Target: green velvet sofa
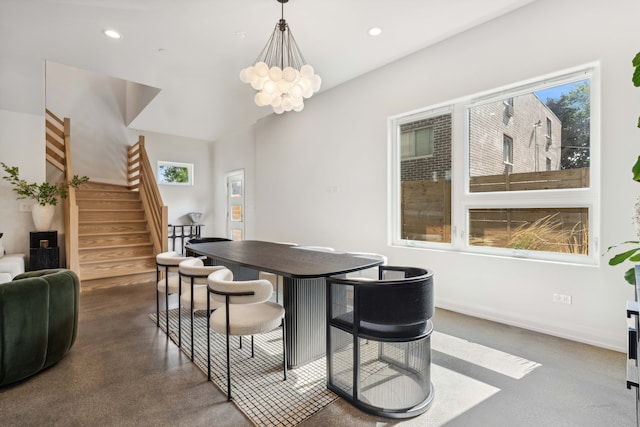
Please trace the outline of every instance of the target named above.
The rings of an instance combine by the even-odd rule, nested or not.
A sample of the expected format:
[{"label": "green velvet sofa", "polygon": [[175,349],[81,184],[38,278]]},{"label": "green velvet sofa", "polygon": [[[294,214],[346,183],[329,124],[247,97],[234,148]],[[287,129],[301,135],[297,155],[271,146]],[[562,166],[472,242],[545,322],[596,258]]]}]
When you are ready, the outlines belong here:
[{"label": "green velvet sofa", "polygon": [[62,359],[74,344],[77,334],[79,294],[79,279],[73,271],[65,269],[51,269],[28,272],[17,275],[12,281],[0,284],[0,386],[19,381],[37,373],[53,365]]}]

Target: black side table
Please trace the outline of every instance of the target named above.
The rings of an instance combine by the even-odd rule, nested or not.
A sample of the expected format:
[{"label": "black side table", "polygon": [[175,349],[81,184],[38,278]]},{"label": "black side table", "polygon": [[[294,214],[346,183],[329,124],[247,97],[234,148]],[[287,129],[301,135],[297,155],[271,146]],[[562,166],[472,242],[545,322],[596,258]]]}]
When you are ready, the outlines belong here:
[{"label": "black side table", "polygon": [[59,255],[59,248],[57,244],[57,231],[49,231],[45,232],[30,232],[30,245],[29,268],[30,271],[54,268],[59,268],[60,264]]}]

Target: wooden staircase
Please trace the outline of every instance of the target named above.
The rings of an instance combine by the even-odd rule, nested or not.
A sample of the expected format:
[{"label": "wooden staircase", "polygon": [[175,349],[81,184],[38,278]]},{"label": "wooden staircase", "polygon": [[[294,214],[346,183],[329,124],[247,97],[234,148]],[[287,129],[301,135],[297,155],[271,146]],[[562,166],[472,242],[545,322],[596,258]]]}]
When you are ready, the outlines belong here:
[{"label": "wooden staircase", "polygon": [[155,256],[151,233],[149,229],[139,191],[132,191],[126,186],[98,183],[91,181],[75,191],[78,208],[78,249],[79,275],[83,289],[91,289],[124,285],[152,281],[156,279]]}]

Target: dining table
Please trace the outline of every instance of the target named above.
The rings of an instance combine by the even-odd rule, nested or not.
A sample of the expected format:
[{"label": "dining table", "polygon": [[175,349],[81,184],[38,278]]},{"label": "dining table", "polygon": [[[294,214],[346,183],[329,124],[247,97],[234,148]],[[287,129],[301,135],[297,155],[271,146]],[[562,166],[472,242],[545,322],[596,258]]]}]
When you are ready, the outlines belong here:
[{"label": "dining table", "polygon": [[234,280],[257,280],[260,270],[283,276],[283,304],[286,315],[287,366],[292,369],[296,368],[325,355],[326,349],[326,278],[374,267],[383,263],[380,259],[344,252],[320,249],[281,243],[253,240],[221,241],[187,244],[186,248],[196,254],[207,257],[213,265],[224,265],[234,273]]}]

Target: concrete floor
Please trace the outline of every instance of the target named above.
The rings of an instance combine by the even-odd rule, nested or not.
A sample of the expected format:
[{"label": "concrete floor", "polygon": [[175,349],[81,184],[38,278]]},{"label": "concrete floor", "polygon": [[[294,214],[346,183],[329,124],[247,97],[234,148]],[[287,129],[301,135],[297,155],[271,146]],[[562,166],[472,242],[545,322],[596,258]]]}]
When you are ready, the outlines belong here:
[{"label": "concrete floor", "polygon": [[[302,426],[383,426],[387,425],[420,426],[635,426],[635,392],[625,388],[625,354],[615,352],[437,309],[434,321],[436,332],[432,339],[432,379],[435,389],[435,401],[428,412],[411,420],[397,421],[369,416],[340,400],[305,422]],[[88,291],[81,293],[79,334],[76,343],[67,356],[55,366],[27,380],[0,389],[0,426],[248,426],[252,424],[225,397],[149,319],[148,314],[156,310],[152,283],[125,287]]]}]

